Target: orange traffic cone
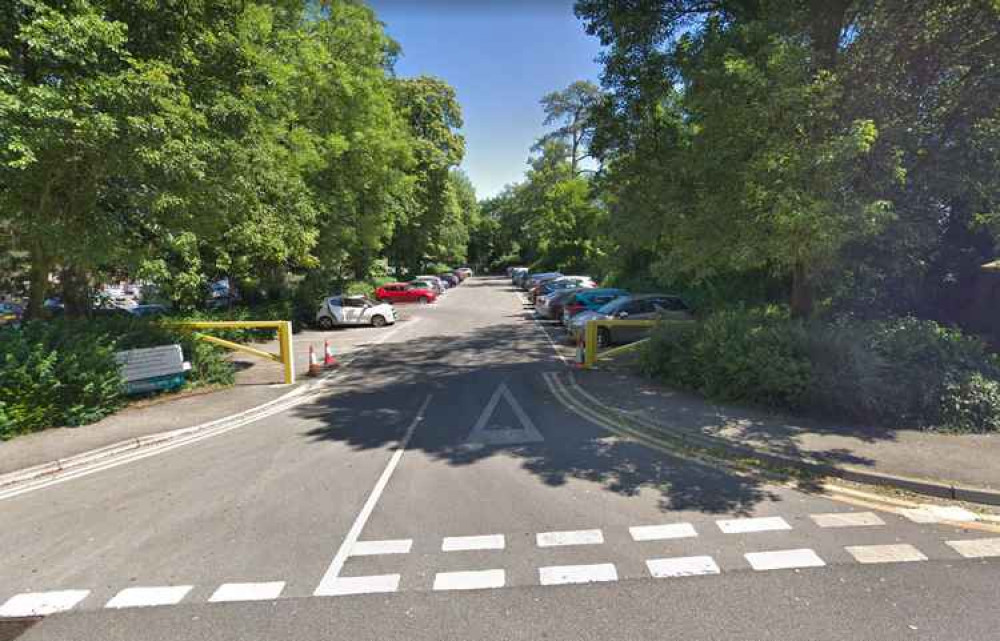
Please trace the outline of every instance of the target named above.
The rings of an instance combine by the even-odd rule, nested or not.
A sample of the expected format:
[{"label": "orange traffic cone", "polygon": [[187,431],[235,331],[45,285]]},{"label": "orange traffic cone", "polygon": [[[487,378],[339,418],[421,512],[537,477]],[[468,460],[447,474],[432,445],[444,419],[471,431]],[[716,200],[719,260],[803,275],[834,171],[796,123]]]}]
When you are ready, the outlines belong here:
[{"label": "orange traffic cone", "polygon": [[323,364],[325,368],[331,368],[338,367],[339,363],[334,356],[328,340],[324,341],[324,359]]},{"label": "orange traffic cone", "polygon": [[321,372],[321,367],[317,359],[314,348],[311,344],[309,347],[309,363],[308,376],[315,377],[319,376]]}]

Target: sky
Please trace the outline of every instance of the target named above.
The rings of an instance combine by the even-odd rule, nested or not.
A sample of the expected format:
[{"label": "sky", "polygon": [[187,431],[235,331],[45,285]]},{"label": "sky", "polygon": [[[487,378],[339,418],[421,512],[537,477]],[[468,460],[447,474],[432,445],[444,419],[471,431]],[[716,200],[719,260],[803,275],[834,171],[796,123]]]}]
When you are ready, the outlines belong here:
[{"label": "sky", "polygon": [[455,88],[463,111],[466,154],[462,167],[475,185],[479,199],[492,196],[523,177],[532,144],[544,131],[540,97],[583,78],[598,83],[601,67],[595,60],[600,51],[598,40],[587,35],[572,10],[573,0],[368,0],[389,34],[404,50],[395,68],[398,76],[432,75],[443,79]]}]

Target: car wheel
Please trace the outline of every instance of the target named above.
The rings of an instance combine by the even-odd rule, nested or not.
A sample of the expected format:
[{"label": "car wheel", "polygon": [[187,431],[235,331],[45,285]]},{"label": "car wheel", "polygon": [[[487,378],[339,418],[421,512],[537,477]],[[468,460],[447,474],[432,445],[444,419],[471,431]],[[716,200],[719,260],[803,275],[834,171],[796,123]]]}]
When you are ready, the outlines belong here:
[{"label": "car wheel", "polygon": [[371,319],[371,323],[373,327],[379,328],[384,327],[387,323],[386,319],[381,315],[374,315]]},{"label": "car wheel", "polygon": [[426,297],[421,296],[417,301],[419,304],[424,305],[428,304],[431,301]]},{"label": "car wheel", "polygon": [[597,344],[599,348],[605,348],[611,345],[611,336],[609,328],[598,328],[597,339]]},{"label": "car wheel", "polygon": [[323,330],[332,330],[335,325],[334,320],[327,316],[322,316],[318,321],[318,326]]}]

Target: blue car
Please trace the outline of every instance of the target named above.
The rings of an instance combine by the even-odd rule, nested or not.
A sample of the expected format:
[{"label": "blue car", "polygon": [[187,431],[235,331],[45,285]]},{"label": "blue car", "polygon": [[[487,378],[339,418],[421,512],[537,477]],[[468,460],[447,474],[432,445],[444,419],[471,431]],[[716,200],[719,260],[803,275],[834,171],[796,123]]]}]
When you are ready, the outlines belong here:
[{"label": "blue car", "polygon": [[596,288],[579,292],[563,306],[562,321],[564,326],[568,326],[573,316],[584,311],[594,311],[606,304],[618,298],[629,295],[628,290],[613,288]]}]

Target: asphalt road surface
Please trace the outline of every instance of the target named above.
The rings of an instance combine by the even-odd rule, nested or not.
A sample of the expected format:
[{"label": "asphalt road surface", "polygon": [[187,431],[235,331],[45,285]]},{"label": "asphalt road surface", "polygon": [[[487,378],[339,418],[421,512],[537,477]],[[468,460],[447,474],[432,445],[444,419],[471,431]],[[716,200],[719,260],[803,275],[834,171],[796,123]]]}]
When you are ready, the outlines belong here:
[{"label": "asphalt road surface", "polygon": [[[564,408],[550,390],[543,375],[567,367],[542,326],[533,322],[507,280],[476,277],[434,305],[416,308],[391,338],[358,354],[326,393],[278,414],[216,436],[0,501],[0,638],[88,640],[475,639],[998,639],[1000,630],[1000,535],[904,519],[682,460],[615,437]],[[36,623],[15,618],[49,613]]]}]

